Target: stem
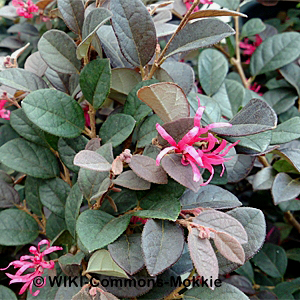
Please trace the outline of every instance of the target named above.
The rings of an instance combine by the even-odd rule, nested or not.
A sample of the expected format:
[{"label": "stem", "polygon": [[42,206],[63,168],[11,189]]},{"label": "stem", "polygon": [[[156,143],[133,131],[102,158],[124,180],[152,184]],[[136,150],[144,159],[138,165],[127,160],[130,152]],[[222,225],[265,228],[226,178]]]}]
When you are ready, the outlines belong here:
[{"label": "stem", "polygon": [[97,134],[96,136],[96,122],[95,118],[96,112],[94,108],[90,103],[89,105],[89,109],[88,113],[90,118],[90,123],[91,127],[90,136],[92,138],[96,138]]},{"label": "stem", "polygon": [[166,58],[164,58],[164,56],[167,50],[174,38],[181,29],[186,25],[189,20],[189,16],[190,16],[197,5],[199,5],[200,1],[201,0],[195,0],[193,4],[190,8],[189,10],[181,21],[178,27],[171,37],[161,53],[157,61],[153,64],[150,72],[147,79],[151,79],[154,73],[159,66],[163,63]]},{"label": "stem", "polygon": [[[45,222],[41,222],[41,221],[38,216],[34,214],[29,211],[26,205],[26,200],[24,200],[22,205],[15,204],[15,205],[18,209],[23,211],[25,212],[33,218],[34,218],[40,227],[42,229],[40,233],[45,235],[46,233],[46,228],[44,224],[43,223]],[[44,220],[44,217],[43,218]]]},{"label": "stem", "polygon": [[258,159],[261,164],[265,167],[270,167],[270,165],[265,156],[259,156]]},{"label": "stem", "polygon": [[284,215],[286,219],[288,222],[289,223],[300,233],[300,225],[299,223],[290,211],[288,211],[284,213]]},{"label": "stem", "polygon": [[[181,298],[179,294],[180,291],[185,288],[185,285],[183,284],[177,288],[169,295],[165,298],[164,299],[164,300],[168,300]],[[191,272],[188,278],[186,279],[189,281],[191,281],[192,280],[195,273],[195,267]]]},{"label": "stem", "polygon": [[230,59],[230,55],[225,51],[221,45],[215,44],[214,47],[215,48],[221,52],[229,59]]},{"label": "stem", "polygon": [[[236,68],[241,78],[243,84],[245,88],[249,89],[250,84],[247,79],[244,73],[244,71],[241,64],[241,57],[239,43],[240,43],[239,36],[239,18],[240,17],[236,16],[234,18],[236,34],[235,35],[236,53],[236,58],[232,58],[231,61],[231,62]],[[238,9],[237,11],[239,11]]]}]

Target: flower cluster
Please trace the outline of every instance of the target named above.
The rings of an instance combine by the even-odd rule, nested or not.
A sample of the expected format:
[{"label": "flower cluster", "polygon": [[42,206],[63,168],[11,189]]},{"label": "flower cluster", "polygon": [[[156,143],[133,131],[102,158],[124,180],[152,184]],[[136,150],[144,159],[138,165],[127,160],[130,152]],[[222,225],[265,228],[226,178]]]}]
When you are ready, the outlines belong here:
[{"label": "flower cluster", "polygon": [[247,38],[244,39],[244,42],[240,42],[239,46],[241,47],[239,48],[246,49],[243,51],[243,55],[248,56],[249,56],[247,60],[246,59],[245,64],[250,64],[250,59],[252,55],[255,51],[258,46],[262,43],[262,41],[261,37],[257,34],[255,40],[256,41],[252,44],[249,43],[249,39]]},{"label": "flower cluster", "polygon": [[214,173],[213,165],[222,165],[223,168],[220,176],[222,176],[225,170],[224,162],[232,159],[223,157],[229,152],[229,150],[233,147],[240,141],[238,141],[230,145],[225,149],[227,145],[226,140],[222,140],[219,146],[215,148],[219,141],[213,134],[208,131],[214,128],[221,127],[231,127],[232,125],[228,123],[212,123],[205,127],[201,127],[201,120],[205,107],[200,105],[200,100],[198,99],[199,106],[194,119],[194,127],[177,143],[165,130],[160,124],[156,123],[156,128],[159,133],[171,146],[164,149],[160,152],[156,159],[156,164],[159,165],[162,158],[168,153],[177,153],[182,155],[181,163],[184,165],[191,165],[194,175],[193,179],[196,183],[202,178],[198,167],[206,169],[212,174],[207,181],[201,184],[201,186],[207,185],[213,177]]},{"label": "flower cluster", "polygon": [[35,5],[32,1],[33,0],[28,0],[26,3],[21,0],[12,0],[12,5],[16,7],[17,7],[17,14],[22,17],[27,18],[33,18],[34,15],[32,14],[38,12],[39,10],[38,6]]},{"label": "flower cluster", "polygon": [[0,118],[2,118],[8,120],[10,119],[10,111],[5,109],[4,107],[7,101],[3,99],[0,99]]},{"label": "flower cluster", "polygon": [[[50,242],[47,240],[43,240],[38,243],[38,249],[32,245],[29,249],[29,252],[33,254],[33,256],[29,255],[20,256],[20,260],[13,261],[5,268],[0,270],[7,270],[10,266],[14,266],[14,268],[21,268],[14,275],[7,273],[5,274],[11,279],[10,284],[15,283],[25,283],[18,294],[23,294],[29,286],[30,292],[33,296],[37,296],[41,290],[38,290],[33,293],[32,290],[35,278],[40,276],[44,273],[44,269],[53,269],[55,265],[54,261],[45,261],[44,256],[58,250],[63,250],[63,248],[55,246],[50,247]],[[28,269],[34,269],[33,273],[27,273],[29,274],[21,275]],[[45,250],[41,252],[39,248],[43,245],[47,245]],[[43,284],[40,288],[44,287],[46,284],[46,278],[44,278]],[[29,259],[31,261],[25,261]]]}]

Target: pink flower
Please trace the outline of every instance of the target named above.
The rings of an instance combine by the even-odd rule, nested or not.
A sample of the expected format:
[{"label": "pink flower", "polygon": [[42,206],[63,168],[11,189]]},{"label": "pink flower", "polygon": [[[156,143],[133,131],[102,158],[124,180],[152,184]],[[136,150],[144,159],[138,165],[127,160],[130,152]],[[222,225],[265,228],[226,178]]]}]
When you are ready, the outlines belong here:
[{"label": "pink flower", "polygon": [[[198,99],[199,106],[194,119],[194,127],[177,143],[165,130],[160,124],[156,123],[156,128],[159,133],[171,146],[164,149],[160,152],[156,159],[156,164],[159,165],[162,158],[168,153],[175,153],[182,154],[181,164],[186,165],[190,164],[193,170],[194,175],[193,179],[196,183],[202,178],[198,167],[206,169],[212,174],[206,182],[201,184],[201,186],[207,185],[213,177],[214,173],[213,165],[222,165],[223,169],[220,175],[221,177],[225,170],[224,162],[232,159],[223,157],[229,152],[229,150],[233,147],[240,141],[238,141],[226,148],[227,144],[226,140],[222,140],[221,144],[214,150],[216,144],[219,144],[219,140],[212,134],[208,132],[211,129],[219,127],[231,127],[232,125],[228,123],[212,123],[205,127],[201,127],[201,120],[205,107],[200,106],[200,100]],[[201,136],[205,134],[205,137]]]},{"label": "pink flower", "polygon": [[4,100],[0,100],[0,118],[2,118],[8,120],[10,119],[10,111],[5,109],[4,110],[5,103],[8,101]]},{"label": "pink flower", "polygon": [[254,91],[254,92],[259,94],[261,96],[264,94],[262,93],[258,93],[261,88],[261,85],[257,85],[259,84],[255,82],[255,84],[254,82],[251,86],[250,84],[250,90]]},{"label": "pink flower", "polygon": [[[44,269],[53,269],[56,264],[52,261],[45,261],[44,256],[58,250],[63,250],[63,248],[55,246],[50,247],[50,242],[45,239],[38,243],[38,249],[32,245],[29,250],[34,256],[28,255],[20,256],[20,260],[13,261],[5,268],[0,270],[7,270],[10,266],[14,266],[14,268],[21,268],[14,275],[7,273],[5,274],[12,279],[9,284],[20,282],[24,283],[24,284],[19,293],[19,295],[24,293],[29,286],[30,292],[33,296],[39,295],[40,289],[33,293],[32,290],[35,278],[40,276],[44,273]],[[34,271],[25,275],[21,274],[28,269],[34,269]],[[45,250],[41,252],[40,247],[45,244],[47,245]],[[42,286],[38,286],[41,288],[46,285],[46,276],[44,279]],[[30,262],[25,260],[32,260]]]},{"label": "pink flower", "polygon": [[[185,5],[188,12],[191,7],[194,1],[192,0],[184,0],[182,1],[186,4]],[[200,0],[200,3],[203,4],[211,4],[214,2],[207,0]],[[198,11],[199,9],[197,5],[193,11],[194,12]]]},{"label": "pink flower", "polygon": [[12,0],[12,5],[16,7],[17,7],[17,14],[22,17],[27,18],[33,18],[34,15],[32,13],[38,12],[39,8],[31,1],[33,0],[28,0],[27,3],[24,2],[20,0]]},{"label": "pink flower", "polygon": [[247,38],[244,39],[244,42],[240,42],[240,48],[245,49],[243,52],[243,55],[249,56],[245,63],[246,64],[250,64],[250,59],[252,55],[255,51],[258,46],[262,43],[262,39],[261,38],[257,33],[255,42],[253,44],[249,44],[249,39]]},{"label": "pink flower", "polygon": [[132,216],[130,222],[134,224],[138,223],[138,222],[143,224],[147,224],[145,223],[149,220],[148,219],[144,219],[136,216]]}]

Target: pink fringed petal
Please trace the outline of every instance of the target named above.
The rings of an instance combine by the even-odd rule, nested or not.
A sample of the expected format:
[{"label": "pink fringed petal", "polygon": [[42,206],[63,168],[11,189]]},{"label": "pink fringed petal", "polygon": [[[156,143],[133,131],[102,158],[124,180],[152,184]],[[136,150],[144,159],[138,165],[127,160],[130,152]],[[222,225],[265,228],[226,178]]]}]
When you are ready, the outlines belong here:
[{"label": "pink fringed petal", "polygon": [[156,128],[158,132],[162,137],[163,138],[167,141],[169,142],[169,144],[175,147],[177,147],[177,143],[175,141],[165,130],[158,122],[156,125]]}]

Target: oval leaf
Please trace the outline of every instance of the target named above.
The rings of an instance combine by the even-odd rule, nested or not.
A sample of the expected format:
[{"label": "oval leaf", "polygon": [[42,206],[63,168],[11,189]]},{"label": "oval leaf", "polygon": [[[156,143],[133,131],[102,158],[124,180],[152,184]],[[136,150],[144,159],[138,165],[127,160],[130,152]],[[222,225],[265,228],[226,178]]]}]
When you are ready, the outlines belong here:
[{"label": "oval leaf", "polygon": [[[184,245],[184,238],[182,229],[176,224],[172,223],[168,221],[160,220],[148,220],[143,230],[142,235],[142,249],[144,254],[145,262],[148,273],[152,276],[158,275],[171,266],[179,259],[182,253]],[[171,247],[172,252],[168,251]]]},{"label": "oval leaf", "polygon": [[129,278],[127,274],[114,262],[109,253],[107,250],[102,249],[97,251],[93,254],[89,260],[88,266],[86,271],[85,271],[83,275],[87,273],[93,273],[100,274],[108,276],[113,276],[125,278]]},{"label": "oval leaf", "polygon": [[277,34],[267,39],[258,47],[254,53],[251,58],[250,65],[250,71],[252,76],[254,76],[278,69],[290,63],[299,57],[300,53],[300,34],[297,32],[286,32],[279,34]]},{"label": "oval leaf", "polygon": [[141,234],[136,233],[129,235],[123,235],[117,239],[114,243],[108,245],[108,249],[111,256],[116,263],[125,271],[129,274],[132,275],[136,273],[142,269],[145,265],[141,246]]},{"label": "oval leaf", "polygon": [[165,122],[169,122],[172,121],[189,116],[189,108],[188,101],[183,91],[179,86],[174,83],[158,83],[145,87],[141,88],[138,92],[138,97],[149,106],[153,109],[156,114]]},{"label": "oval leaf", "polygon": [[17,191],[7,183],[4,181],[0,179],[0,208],[7,208],[12,207],[16,204],[20,204],[20,197]]},{"label": "oval leaf", "polygon": [[129,163],[129,167],[140,177],[147,181],[159,184],[166,184],[168,181],[167,176],[162,167],[161,166],[157,166],[155,160],[149,157],[141,155],[133,155],[131,158],[131,162]]},{"label": "oval leaf", "polygon": [[202,19],[204,20],[199,20],[192,23],[188,23],[174,38],[170,44],[165,54],[165,57],[168,57],[178,53],[189,51],[205,47],[210,46],[217,43],[223,39],[234,34],[235,32],[230,26],[223,22],[217,19]]},{"label": "oval leaf", "polygon": [[114,184],[128,188],[132,190],[145,190],[150,189],[151,183],[143,179],[136,175],[133,171],[129,170],[124,172],[117,177],[117,179],[113,180],[113,182]]},{"label": "oval leaf", "polygon": [[1,147],[0,148],[0,162],[4,164],[10,168],[19,172],[25,173],[31,176],[44,179],[51,178],[58,176],[60,172],[58,164],[56,158],[52,152],[48,149],[43,147],[27,141],[23,139],[14,139],[8,142]]},{"label": "oval leaf", "polygon": [[17,209],[7,209],[0,212],[0,217],[1,221],[0,226],[0,244],[4,246],[14,246],[27,244],[33,242],[38,236],[39,232],[39,228],[37,222],[29,215],[25,212]]},{"label": "oval leaf", "polygon": [[30,94],[23,100],[22,104],[24,111],[29,119],[31,121],[40,128],[47,132],[51,133],[51,134],[63,137],[72,138],[79,136],[84,129],[85,120],[83,111],[80,105],[71,97],[63,93],[56,90],[45,89],[36,91]]},{"label": "oval leaf", "polygon": [[[139,0],[111,0],[110,4],[110,8],[113,12],[112,22],[113,28],[117,37],[119,45],[124,56],[133,66],[145,66],[150,60],[154,54],[156,46],[156,33],[153,21],[145,5]],[[141,27],[141,19],[143,21]]]},{"label": "oval leaf", "polygon": [[81,65],[81,61],[77,59],[76,54],[76,44],[67,34],[62,31],[52,29],[48,31],[43,35],[39,41],[38,46],[39,51],[41,56],[50,68],[58,72],[64,73],[68,74],[79,73]]},{"label": "oval leaf", "polygon": [[111,164],[109,164],[105,158],[96,152],[94,151],[87,150],[83,150],[76,154],[76,155],[74,159],[74,165],[91,170],[97,171],[100,172],[110,171],[111,169]]}]

